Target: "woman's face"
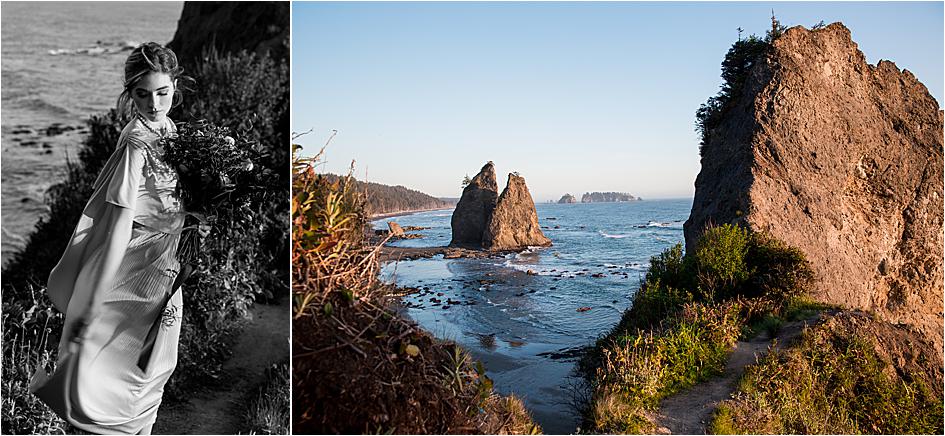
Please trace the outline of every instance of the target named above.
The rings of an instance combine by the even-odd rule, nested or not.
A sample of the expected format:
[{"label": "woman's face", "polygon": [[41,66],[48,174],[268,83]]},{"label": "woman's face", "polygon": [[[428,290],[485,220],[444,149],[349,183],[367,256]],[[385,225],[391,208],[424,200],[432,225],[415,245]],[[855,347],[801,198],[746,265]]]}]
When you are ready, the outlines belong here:
[{"label": "woman's face", "polygon": [[157,72],[149,72],[140,79],[131,91],[131,96],[138,112],[148,120],[152,122],[163,122],[172,105],[175,85],[168,74]]}]

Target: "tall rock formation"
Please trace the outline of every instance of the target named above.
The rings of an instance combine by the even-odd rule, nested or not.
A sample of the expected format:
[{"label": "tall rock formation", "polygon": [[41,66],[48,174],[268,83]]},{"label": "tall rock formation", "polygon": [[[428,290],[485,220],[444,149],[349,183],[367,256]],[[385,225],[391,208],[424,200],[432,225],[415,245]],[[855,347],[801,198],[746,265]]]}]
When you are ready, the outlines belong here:
[{"label": "tall rock formation", "polygon": [[452,239],[450,246],[473,246],[478,248],[481,244],[484,231],[496,205],[498,195],[496,177],[493,162],[489,161],[464,189],[461,197],[451,217]]},{"label": "tall rock formation", "polygon": [[836,23],[815,31],[794,26],[773,42],[767,58],[754,65],[744,87],[706,141],[691,215],[685,226],[686,246],[690,249],[706,224],[738,223],[768,233],[802,250],[811,262],[817,278],[815,297],[824,301],[873,311],[889,322],[912,325],[941,351],[943,323],[943,113],[928,91],[909,71],[901,71],[890,61],[869,65],[844,26]]},{"label": "tall rock formation", "polygon": [[531,246],[551,246],[551,240],[544,235],[540,227],[534,203],[526,185],[524,178],[515,174],[509,174],[507,185],[499,198],[485,231],[482,236],[482,248],[489,250],[513,250]]}]

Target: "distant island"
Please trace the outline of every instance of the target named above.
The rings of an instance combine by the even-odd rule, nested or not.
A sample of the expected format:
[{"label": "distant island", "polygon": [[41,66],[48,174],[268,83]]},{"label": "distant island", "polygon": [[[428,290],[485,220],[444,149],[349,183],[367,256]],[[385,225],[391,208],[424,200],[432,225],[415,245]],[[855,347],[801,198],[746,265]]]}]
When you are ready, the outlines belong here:
[{"label": "distant island", "polygon": [[634,196],[628,193],[614,192],[592,192],[582,194],[581,203],[615,202],[625,202],[642,200],[642,198]]},{"label": "distant island", "polygon": [[576,197],[568,193],[561,197],[557,202],[557,203],[562,204],[577,203]]}]

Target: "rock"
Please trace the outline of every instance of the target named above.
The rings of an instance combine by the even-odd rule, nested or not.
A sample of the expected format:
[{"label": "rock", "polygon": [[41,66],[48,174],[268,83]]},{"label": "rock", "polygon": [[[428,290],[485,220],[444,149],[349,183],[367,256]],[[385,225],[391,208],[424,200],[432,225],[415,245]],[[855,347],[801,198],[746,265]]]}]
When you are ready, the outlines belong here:
[{"label": "rock", "polygon": [[943,113],[926,87],[911,73],[886,60],[869,66],[845,26],[837,22],[814,32],[799,26],[790,29],[773,42],[767,58],[754,64],[743,89],[709,135],[702,151],[702,168],[696,180],[692,212],[684,227],[687,251],[691,251],[706,223],[737,223],[757,231],[764,231],[804,251],[816,273],[814,297],[822,301],[872,311],[887,322],[913,325],[941,352],[943,339]]},{"label": "rock", "polygon": [[539,274],[538,273],[531,269],[528,269],[526,272],[527,275],[535,276]]},{"label": "rock", "polygon": [[641,199],[627,193],[617,192],[595,192],[591,193],[586,193],[582,195],[581,203],[610,202],[618,202],[637,201]]},{"label": "rock", "polygon": [[222,54],[247,50],[261,56],[267,53],[276,59],[288,59],[289,51],[289,4],[285,2],[185,2],[181,14],[175,34],[168,46],[174,50],[180,62],[191,71],[195,63],[199,61],[204,51],[212,45]]},{"label": "rock", "polygon": [[525,183],[524,178],[513,173],[509,174],[507,186],[499,197],[494,210],[482,238],[482,248],[489,250],[513,250],[533,246],[550,246],[552,241],[542,233],[539,223],[533,200]]},{"label": "rock", "polygon": [[402,227],[397,223],[393,221],[388,221],[387,223],[389,228],[390,234],[395,237],[403,237],[405,233]]},{"label": "rock", "polygon": [[494,164],[490,161],[482,167],[480,171],[464,189],[461,197],[451,217],[452,238],[450,246],[481,246],[483,234],[496,205],[498,194]]},{"label": "rock", "polygon": [[557,203],[562,204],[567,204],[576,203],[577,201],[576,197],[568,193],[564,195],[559,199]]}]

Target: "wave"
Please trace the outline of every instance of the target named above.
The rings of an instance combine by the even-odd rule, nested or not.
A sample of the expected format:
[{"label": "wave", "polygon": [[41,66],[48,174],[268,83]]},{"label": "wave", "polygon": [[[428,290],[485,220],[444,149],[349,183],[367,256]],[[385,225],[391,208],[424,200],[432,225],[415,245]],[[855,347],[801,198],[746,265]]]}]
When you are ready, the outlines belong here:
[{"label": "wave", "polygon": [[519,264],[513,263],[512,259],[510,259],[501,264],[495,264],[498,266],[509,268],[523,272],[531,271],[537,275],[554,275],[559,274],[564,270],[559,270],[554,272],[538,270],[535,265],[525,264]]},{"label": "wave", "polygon": [[48,50],[47,54],[52,56],[73,55],[79,55],[98,56],[119,53],[132,50],[140,44],[137,41],[130,41],[108,42],[99,42],[94,45],[86,47],[74,49],[65,48]]},{"label": "wave", "polygon": [[684,223],[684,220],[676,220],[668,222],[654,221],[649,221],[646,225],[646,227],[673,228],[682,228],[682,224]]},{"label": "wave", "polygon": [[599,234],[606,238],[616,239],[620,239],[632,236],[634,235],[629,234],[609,234],[605,232],[599,230]]}]

